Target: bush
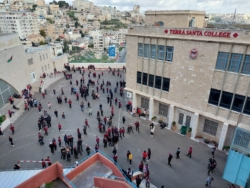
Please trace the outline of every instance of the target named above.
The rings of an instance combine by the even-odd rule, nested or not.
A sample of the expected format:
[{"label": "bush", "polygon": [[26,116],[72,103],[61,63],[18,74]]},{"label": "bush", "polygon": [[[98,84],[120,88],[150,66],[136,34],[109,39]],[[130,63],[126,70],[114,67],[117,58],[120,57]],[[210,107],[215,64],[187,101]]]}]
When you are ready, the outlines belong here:
[{"label": "bush", "polygon": [[152,121],[156,119],[156,116],[153,116],[151,119]]},{"label": "bush", "polygon": [[188,129],[188,132],[192,132],[192,128],[190,126]]},{"label": "bush", "polygon": [[158,123],[162,123],[164,121],[162,120],[158,120]]},{"label": "bush", "polygon": [[207,144],[209,144],[211,141],[207,139],[204,139],[204,142]]},{"label": "bush", "polygon": [[2,116],[0,116],[0,125],[3,121],[4,123],[5,118]]},{"label": "bush", "polygon": [[229,150],[230,148],[230,146],[225,146],[224,145],[223,150]]},{"label": "bush", "polygon": [[172,126],[176,126],[176,122],[174,120],[172,123]]}]

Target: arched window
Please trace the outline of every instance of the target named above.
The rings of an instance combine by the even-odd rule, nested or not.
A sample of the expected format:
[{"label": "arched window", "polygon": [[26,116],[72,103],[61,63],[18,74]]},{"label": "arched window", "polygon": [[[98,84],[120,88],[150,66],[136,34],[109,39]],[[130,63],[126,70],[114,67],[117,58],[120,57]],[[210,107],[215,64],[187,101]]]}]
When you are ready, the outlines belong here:
[{"label": "arched window", "polygon": [[18,94],[17,90],[9,84],[3,80],[1,78],[0,80],[0,110],[6,103],[7,105],[10,96],[13,96],[14,93]]},{"label": "arched window", "polygon": [[164,22],[160,21],[159,21],[155,23],[155,26],[164,26]]}]

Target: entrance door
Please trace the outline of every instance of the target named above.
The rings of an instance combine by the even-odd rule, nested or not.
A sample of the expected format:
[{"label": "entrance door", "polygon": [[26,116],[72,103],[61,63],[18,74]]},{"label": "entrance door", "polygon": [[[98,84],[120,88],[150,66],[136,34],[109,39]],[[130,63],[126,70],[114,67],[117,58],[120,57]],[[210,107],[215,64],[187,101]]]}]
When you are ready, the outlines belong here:
[{"label": "entrance door", "polygon": [[32,81],[32,82],[36,81],[35,72],[31,72],[30,74]]}]

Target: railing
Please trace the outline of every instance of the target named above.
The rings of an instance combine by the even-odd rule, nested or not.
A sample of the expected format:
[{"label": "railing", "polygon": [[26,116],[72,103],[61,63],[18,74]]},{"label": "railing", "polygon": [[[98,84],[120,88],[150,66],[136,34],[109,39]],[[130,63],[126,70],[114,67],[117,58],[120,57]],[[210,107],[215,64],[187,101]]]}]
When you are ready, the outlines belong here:
[{"label": "railing", "polygon": [[64,173],[63,176],[70,185],[74,188],[76,188],[76,187],[65,175]]}]

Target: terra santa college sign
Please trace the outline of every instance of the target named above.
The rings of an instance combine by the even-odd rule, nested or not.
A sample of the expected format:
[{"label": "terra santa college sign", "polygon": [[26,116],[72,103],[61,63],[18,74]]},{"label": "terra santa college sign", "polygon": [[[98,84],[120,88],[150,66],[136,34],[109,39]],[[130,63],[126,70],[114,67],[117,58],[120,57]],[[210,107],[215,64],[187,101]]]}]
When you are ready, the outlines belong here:
[{"label": "terra santa college sign", "polygon": [[196,30],[180,29],[166,29],[164,32],[164,33],[172,35],[185,35],[200,36],[211,37],[228,38],[236,38],[240,35],[238,33],[234,32],[220,31],[216,31]]}]

